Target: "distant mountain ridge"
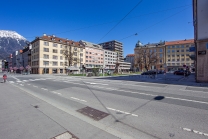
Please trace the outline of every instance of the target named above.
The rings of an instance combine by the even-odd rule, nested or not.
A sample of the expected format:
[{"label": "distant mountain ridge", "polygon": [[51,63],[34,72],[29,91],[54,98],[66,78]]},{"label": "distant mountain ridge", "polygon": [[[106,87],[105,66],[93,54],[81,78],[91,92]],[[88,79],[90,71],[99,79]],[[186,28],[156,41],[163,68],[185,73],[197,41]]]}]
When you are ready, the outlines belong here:
[{"label": "distant mountain ridge", "polygon": [[15,51],[23,49],[24,45],[25,47],[29,41],[25,40],[27,39],[25,38],[16,32],[14,31],[4,30],[0,30],[0,59],[6,58],[7,57]]}]

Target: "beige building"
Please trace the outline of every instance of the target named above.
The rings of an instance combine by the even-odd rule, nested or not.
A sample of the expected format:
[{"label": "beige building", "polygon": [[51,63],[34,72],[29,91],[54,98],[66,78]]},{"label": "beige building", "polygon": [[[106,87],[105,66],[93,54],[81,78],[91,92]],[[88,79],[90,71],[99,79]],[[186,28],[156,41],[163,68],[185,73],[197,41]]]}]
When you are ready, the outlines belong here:
[{"label": "beige building", "polygon": [[192,39],[188,39],[190,40],[185,40],[169,41],[165,42],[166,54],[166,61],[167,69],[168,71],[175,70],[183,69],[184,64],[185,65],[191,68],[191,67],[194,68],[194,62],[195,61],[191,60],[190,56],[194,54],[196,52],[190,52],[190,47],[194,47],[194,40]]},{"label": "beige building", "polygon": [[[32,47],[31,54],[31,69],[33,74],[50,74],[55,73],[53,74],[61,73],[65,73],[68,71],[75,73],[79,73],[81,68],[84,64],[85,58],[85,49],[83,45],[78,42],[77,42],[70,40],[57,37],[53,35],[51,36],[45,34],[41,37],[36,37],[36,39],[31,42]],[[69,48],[69,46],[72,54],[71,58],[72,60],[71,64],[69,64],[68,60],[63,54],[65,48]]]},{"label": "beige building", "polygon": [[165,68],[165,43],[161,41],[162,42],[156,43],[149,43],[145,45],[141,45],[143,44],[139,41],[138,41],[135,47],[134,52],[134,56],[135,54],[134,60],[135,68],[139,69],[139,71],[145,71],[146,69],[151,70],[164,70]]}]

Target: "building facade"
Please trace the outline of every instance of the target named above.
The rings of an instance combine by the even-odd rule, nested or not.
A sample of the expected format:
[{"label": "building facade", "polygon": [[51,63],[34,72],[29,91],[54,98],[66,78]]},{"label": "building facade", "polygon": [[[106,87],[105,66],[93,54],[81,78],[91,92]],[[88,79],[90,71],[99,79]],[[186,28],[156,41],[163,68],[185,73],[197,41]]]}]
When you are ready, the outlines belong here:
[{"label": "building facade", "polygon": [[112,51],[108,50],[105,50],[104,48],[104,67],[105,71],[109,71],[107,70],[112,71],[116,70],[115,69],[115,65],[117,61],[117,52]]},{"label": "building facade", "polygon": [[193,16],[194,34],[194,41],[196,48],[196,81],[199,82],[208,82],[208,43],[208,7],[207,9],[208,1],[206,0],[193,0]]},{"label": "building facade", "polygon": [[93,68],[103,69],[104,65],[104,51],[100,45],[89,42],[82,40],[80,40],[79,43],[83,45],[84,45],[85,49],[85,67],[87,72],[91,72]]},{"label": "building facade", "polygon": [[[45,34],[41,37],[36,37],[31,43],[32,47],[31,54],[31,67],[32,73],[37,74],[51,74],[64,73],[71,72],[76,73],[80,72],[82,65],[84,65],[85,57],[85,50],[83,45],[78,42],[77,42],[70,40],[57,37],[54,35],[51,36]],[[65,53],[71,56],[67,57],[66,57]]]},{"label": "building facade", "polygon": [[135,70],[134,66],[135,68],[134,63],[135,63],[134,60],[135,54],[128,54],[125,59],[124,61],[127,62],[131,63],[130,71],[131,69],[131,71]]},{"label": "building facade", "polygon": [[194,68],[194,60],[193,60],[189,57],[195,53],[196,52],[190,52],[190,47],[193,47],[194,45],[194,40],[192,39],[188,39],[190,40],[183,40],[171,41],[165,42],[166,52],[166,63],[167,69],[168,71],[175,70],[183,69],[184,65],[190,67]]},{"label": "building facade", "polygon": [[119,61],[123,62],[124,61],[123,52],[123,44],[121,42],[114,40],[106,42],[105,42],[98,44],[101,45],[103,48],[104,49],[117,52],[118,53]]},{"label": "building facade", "polygon": [[135,62],[134,64],[136,68],[140,70],[138,71],[153,70],[165,70],[165,42],[160,41],[159,43],[149,43],[145,45],[142,45],[142,44],[139,40],[136,44],[134,51],[135,57]]}]

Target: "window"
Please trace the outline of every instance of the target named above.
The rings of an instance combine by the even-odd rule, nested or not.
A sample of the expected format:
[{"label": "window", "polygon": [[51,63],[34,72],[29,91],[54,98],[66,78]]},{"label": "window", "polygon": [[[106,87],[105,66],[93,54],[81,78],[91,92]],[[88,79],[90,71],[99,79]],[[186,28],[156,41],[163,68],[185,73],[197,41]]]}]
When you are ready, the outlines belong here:
[{"label": "window", "polygon": [[167,56],[170,57],[170,55]]},{"label": "window", "polygon": [[176,56],[179,57],[179,55]]},{"label": "window", "polygon": [[86,51],[86,54],[88,54],[88,51]]},{"label": "window", "polygon": [[186,57],[186,61],[189,61],[191,59],[187,58]]},{"label": "window", "polygon": [[178,46],[177,44],[176,48],[180,48],[179,44]]},{"label": "window", "polygon": [[180,52],[178,49],[177,52]]},{"label": "window", "polygon": [[49,59],[49,55],[44,54],[43,57],[45,59]]},{"label": "window", "polygon": [[57,49],[53,49],[53,53],[57,53]]},{"label": "window", "polygon": [[81,58],[80,61],[83,62],[83,58]]},{"label": "window", "polygon": [[83,57],[83,53],[80,53],[80,57]]},{"label": "window", "polygon": [[166,51],[169,53],[170,53],[170,50]]},{"label": "window", "polygon": [[172,61],[175,61],[175,59],[172,59]]},{"label": "window", "polygon": [[83,50],[84,49],[80,48],[80,52],[83,52]]},{"label": "window", "polygon": [[163,52],[163,49],[161,47],[160,52]]},{"label": "window", "polygon": [[64,45],[60,45],[60,48],[64,47],[62,46]]},{"label": "window", "polygon": [[57,47],[58,45],[59,44],[53,43],[53,47]]},{"label": "window", "polygon": [[184,48],[184,45],[182,45],[181,48]]},{"label": "window", "polygon": [[74,48],[74,51],[77,51],[77,48]]},{"label": "window", "polygon": [[85,57],[88,58],[88,56]]},{"label": "window", "polygon": [[185,54],[180,55],[183,57],[184,55]]},{"label": "window", "polygon": [[47,46],[49,46],[49,42],[44,41],[44,45]]},{"label": "window", "polygon": [[181,52],[184,52],[184,49],[182,49]]},{"label": "window", "polygon": [[172,46],[172,48],[175,48],[175,46]]},{"label": "window", "polygon": [[175,65],[175,63],[172,63],[172,65]]},{"label": "window", "polygon": [[170,46],[167,47],[170,48]]},{"label": "window", "polygon": [[53,54],[53,59],[58,59],[58,56],[54,55]]},{"label": "window", "polygon": [[74,58],[74,61],[77,61],[77,58]]},{"label": "window", "polygon": [[186,49],[186,52],[189,52],[189,49]]},{"label": "window", "polygon": [[74,52],[73,55],[76,56],[77,56],[77,52]]},{"label": "window", "polygon": [[190,47],[188,46],[190,45],[186,45],[186,48]]},{"label": "window", "polygon": [[49,48],[44,48],[44,52],[49,52]]},{"label": "window", "polygon": [[170,59],[167,60],[170,61]]},{"label": "window", "polygon": [[162,60],[160,60],[160,63],[162,63]]},{"label": "window", "polygon": [[92,54],[90,51],[89,54]]},{"label": "window", "polygon": [[57,66],[58,64],[58,62],[53,62],[52,64],[53,66]]},{"label": "window", "polygon": [[177,59],[177,61],[180,61],[180,59]]},{"label": "window", "polygon": [[64,57],[60,56],[60,60],[63,60],[63,58]]},{"label": "window", "polygon": [[152,50],[152,49],[149,50],[151,54]]},{"label": "window", "polygon": [[189,56],[189,54],[186,54],[186,56]]},{"label": "window", "polygon": [[85,61],[88,62],[88,60]]},{"label": "window", "polygon": [[172,50],[172,53],[176,52],[174,51],[176,50]]},{"label": "window", "polygon": [[177,65],[180,65],[180,63],[177,63]]},{"label": "window", "polygon": [[65,60],[67,60],[67,57],[65,57]]},{"label": "window", "polygon": [[45,66],[49,65],[49,61],[43,61],[43,63]]},{"label": "window", "polygon": [[172,55],[172,57],[175,57],[175,55]]},{"label": "window", "polygon": [[60,54],[63,54],[63,50],[60,50]]},{"label": "window", "polygon": [[60,62],[60,66],[63,66],[63,62]]},{"label": "window", "polygon": [[181,61],[184,61],[184,58],[182,58]]},{"label": "window", "polygon": [[161,59],[163,56],[163,54],[158,55],[160,56]]}]

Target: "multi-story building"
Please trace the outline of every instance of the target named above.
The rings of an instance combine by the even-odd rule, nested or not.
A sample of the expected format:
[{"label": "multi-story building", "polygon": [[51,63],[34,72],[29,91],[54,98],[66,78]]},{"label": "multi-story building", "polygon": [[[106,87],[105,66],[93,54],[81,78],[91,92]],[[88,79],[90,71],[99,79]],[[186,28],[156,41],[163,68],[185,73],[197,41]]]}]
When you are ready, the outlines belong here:
[{"label": "multi-story building", "polygon": [[109,70],[110,71],[114,71],[115,69],[115,65],[117,61],[118,55],[117,57],[117,52],[112,51],[108,50],[105,50],[104,48],[104,67],[105,71]]},{"label": "multi-story building", "polygon": [[194,67],[194,62],[195,61],[191,60],[190,55],[194,55],[192,54],[196,52],[190,52],[189,48],[194,46],[194,40],[192,39],[188,40],[184,39],[186,40],[169,41],[167,41],[165,42],[166,52],[166,63],[167,69],[168,71],[173,70],[183,69],[184,64],[185,65],[189,67]]},{"label": "multi-story building", "polygon": [[[31,54],[31,63],[32,73],[37,74],[42,74],[47,73],[45,74],[58,73],[62,73],[71,72],[78,73],[84,63],[85,59],[85,50],[83,45],[78,42],[77,42],[70,40],[57,37],[53,35],[51,36],[45,34],[41,37],[36,37],[31,43],[32,47]],[[65,54],[69,55],[67,59],[66,55]]]},{"label": "multi-story building", "polygon": [[103,69],[104,65],[104,58],[103,54],[104,56],[104,51],[100,45],[89,42],[82,40],[80,40],[79,43],[85,46],[85,67],[87,72],[92,71],[93,68],[96,68]]},{"label": "multi-story building", "polygon": [[131,65],[130,70],[133,71],[134,69],[134,60],[135,54],[128,54],[125,59],[124,61],[127,62],[131,63]]},{"label": "multi-story building", "polygon": [[158,43],[149,43],[145,45],[141,45],[143,44],[139,41],[138,41],[135,47],[134,51],[135,57],[135,61],[134,65],[141,71],[146,70],[144,69],[153,70],[164,70],[165,68],[165,42],[161,41]]},{"label": "multi-story building", "polygon": [[101,45],[103,48],[104,49],[117,52],[118,54],[119,61],[123,62],[124,61],[123,54],[123,44],[121,42],[114,40],[106,42],[105,42],[98,44]]},{"label": "multi-story building", "polygon": [[196,48],[196,81],[199,82],[208,82],[208,43],[208,10],[207,6],[208,4],[208,0],[193,0],[193,16],[194,34],[194,41]]}]

